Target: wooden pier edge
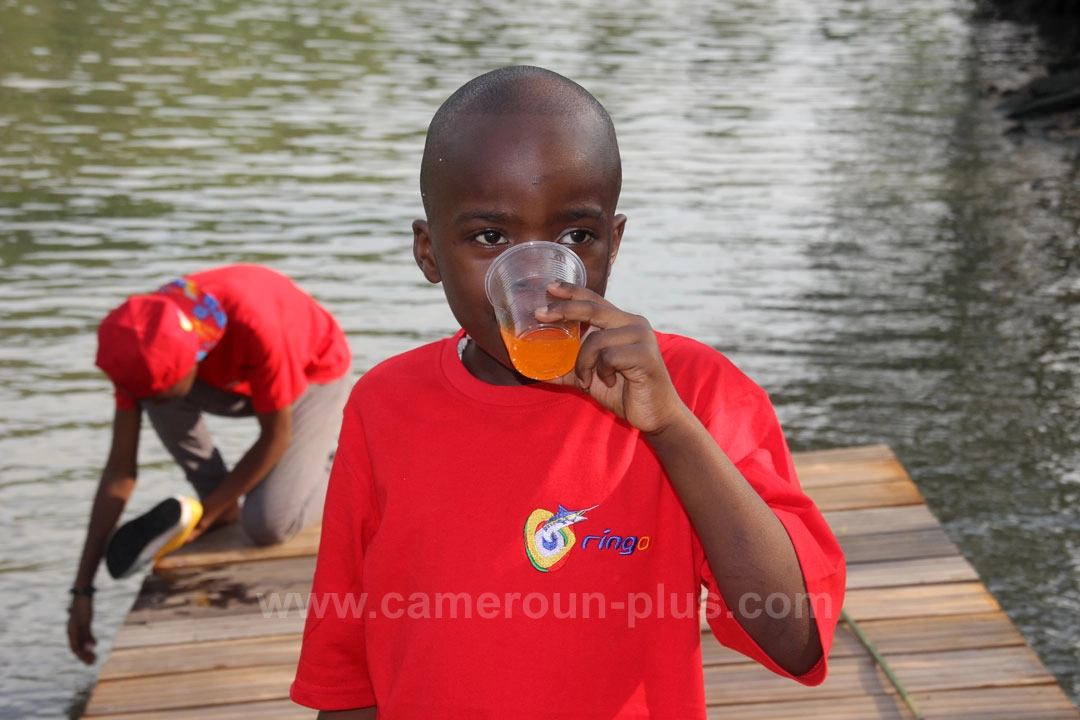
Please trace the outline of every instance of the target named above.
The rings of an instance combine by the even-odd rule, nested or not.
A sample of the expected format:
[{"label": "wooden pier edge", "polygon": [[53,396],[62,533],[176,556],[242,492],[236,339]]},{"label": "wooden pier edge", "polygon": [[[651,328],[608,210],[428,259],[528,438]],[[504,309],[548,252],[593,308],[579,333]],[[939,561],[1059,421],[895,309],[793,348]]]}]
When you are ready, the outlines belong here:
[{"label": "wooden pier edge", "polygon": [[[801,483],[823,512],[844,548],[850,570],[844,608],[879,651],[926,718],[985,720],[1023,718],[1030,720],[1080,720],[1080,714],[951,541],[888,446],[874,445],[794,454]],[[142,587],[106,661],[83,716],[97,720],[173,719],[230,720],[235,718],[310,719],[316,714],[288,700],[303,627],[302,601],[309,591],[320,530],[315,526],[279,547],[256,548],[235,529],[212,534],[160,560]],[[812,689],[779,677],[705,636],[702,643],[703,671],[710,719],[775,720],[827,717],[832,720],[907,719],[914,715],[861,642],[844,624],[837,628],[827,681]]]}]

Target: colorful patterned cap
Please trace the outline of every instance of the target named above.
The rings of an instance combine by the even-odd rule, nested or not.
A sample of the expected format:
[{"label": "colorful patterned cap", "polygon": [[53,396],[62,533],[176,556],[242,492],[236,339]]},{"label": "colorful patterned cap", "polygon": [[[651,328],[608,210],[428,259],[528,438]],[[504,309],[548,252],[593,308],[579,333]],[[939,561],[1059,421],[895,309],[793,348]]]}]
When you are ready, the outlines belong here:
[{"label": "colorful patterned cap", "polygon": [[136,400],[150,397],[167,389],[181,380],[217,343],[224,333],[227,318],[215,297],[202,291],[190,280],[178,279],[167,284],[152,294],[132,296],[106,316],[98,330],[99,342],[96,363],[110,378],[122,393]]}]

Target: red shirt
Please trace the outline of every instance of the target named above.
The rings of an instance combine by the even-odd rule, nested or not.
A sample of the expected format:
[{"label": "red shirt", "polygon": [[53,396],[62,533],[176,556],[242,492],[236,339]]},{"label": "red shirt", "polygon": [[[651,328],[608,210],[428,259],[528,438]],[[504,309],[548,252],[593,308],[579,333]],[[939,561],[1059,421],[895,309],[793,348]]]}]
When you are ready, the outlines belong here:
[{"label": "red shirt", "polygon": [[[269,413],[289,405],[301,395],[309,383],[326,383],[344,376],[351,366],[351,352],[345,335],[331,314],[285,275],[266,267],[254,265],[233,265],[185,275],[217,300],[227,316],[225,332],[220,341],[198,365],[197,378],[215,387],[251,397],[255,413]],[[117,391],[116,402],[118,409],[132,409],[136,405],[131,399]]]},{"label": "red shirt", "polygon": [[[299,666],[290,696],[298,703],[327,711],[378,705],[380,719],[587,718],[705,718],[699,611],[700,589],[708,588],[716,615],[708,619],[718,640],[786,676],[729,615],[720,599],[699,540],[653,452],[637,431],[574,389],[541,384],[522,387],[493,387],[471,376],[458,358],[455,338],[428,345],[380,364],[360,379],[348,403],[325,508],[321,542]],[[843,597],[845,568],[841,550],[818,510],[800,489],[781,430],[765,393],[716,351],[684,337],[657,334],[667,367],[681,396],[780,519],[791,537],[815,608],[822,645],[828,653]],[[825,659],[798,680],[812,685],[825,680]]]}]

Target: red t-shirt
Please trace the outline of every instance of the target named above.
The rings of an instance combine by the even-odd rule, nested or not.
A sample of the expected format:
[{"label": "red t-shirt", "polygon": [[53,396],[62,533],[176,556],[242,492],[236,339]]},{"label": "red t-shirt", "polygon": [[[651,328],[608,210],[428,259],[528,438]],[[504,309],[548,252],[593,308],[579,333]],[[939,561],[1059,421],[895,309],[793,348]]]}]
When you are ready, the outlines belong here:
[{"label": "red t-shirt", "polygon": [[[266,267],[254,265],[233,265],[185,275],[217,300],[227,316],[225,333],[217,344],[198,365],[197,378],[215,387],[251,397],[255,413],[269,413],[288,406],[300,396],[310,383],[327,383],[344,376],[351,366],[351,352],[345,335],[332,315],[285,275]],[[116,395],[117,409],[133,409],[136,403],[118,391]]]},{"label": "red t-shirt", "polygon": [[[786,675],[750,638],[722,604],[699,541],[659,462],[640,433],[574,389],[542,384],[520,387],[493,387],[471,376],[457,356],[458,335],[383,362],[360,379],[348,403],[324,512],[322,535],[300,660],[290,697],[300,704],[328,711],[378,705],[380,719],[575,718],[705,718],[699,613],[701,588],[708,588],[715,616],[708,619],[719,641]],[[716,351],[684,337],[657,334],[667,367],[681,396],[783,523],[793,541],[815,609],[822,643],[827,654],[843,599],[845,568],[842,552],[818,510],[800,489],[781,430],[765,393]],[[825,659],[798,681],[819,684],[827,672]]]}]

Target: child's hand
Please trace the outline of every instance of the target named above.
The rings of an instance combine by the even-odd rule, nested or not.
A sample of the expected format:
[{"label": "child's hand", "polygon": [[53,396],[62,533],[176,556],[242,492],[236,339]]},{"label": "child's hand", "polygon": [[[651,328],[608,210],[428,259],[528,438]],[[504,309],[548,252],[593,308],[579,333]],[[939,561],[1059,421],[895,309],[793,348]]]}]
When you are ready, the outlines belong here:
[{"label": "child's hand", "polygon": [[87,595],[75,595],[69,610],[68,633],[69,645],[73,653],[84,663],[88,665],[93,664],[97,657],[94,651],[96,640],[92,632],[91,627],[93,612],[92,597]]},{"label": "child's hand", "polygon": [[602,405],[644,433],[656,433],[665,429],[687,411],[673,386],[661,355],[653,329],[646,318],[622,311],[588,288],[552,282],[547,291],[559,300],[536,312],[537,321],[550,322],[564,319],[582,322],[589,329],[583,338],[574,371],[549,382],[581,388]]}]

